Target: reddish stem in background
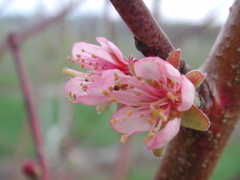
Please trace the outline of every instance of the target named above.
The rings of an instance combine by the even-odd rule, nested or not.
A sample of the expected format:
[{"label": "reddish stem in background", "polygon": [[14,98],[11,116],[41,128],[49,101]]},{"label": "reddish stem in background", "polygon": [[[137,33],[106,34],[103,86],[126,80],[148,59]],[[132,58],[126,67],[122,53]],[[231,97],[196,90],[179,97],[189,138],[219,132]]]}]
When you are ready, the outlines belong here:
[{"label": "reddish stem in background", "polygon": [[22,55],[19,46],[18,37],[16,34],[13,34],[9,35],[8,40],[9,45],[11,48],[15,59],[16,65],[17,70],[19,75],[20,81],[21,86],[24,97],[27,113],[28,111],[28,116],[31,130],[33,135],[39,161],[42,171],[42,179],[45,180],[50,180],[50,175],[46,159],[44,153],[44,148],[43,141],[41,135],[41,131],[39,121],[37,115],[36,110],[34,107],[33,99],[30,88],[26,73],[25,72],[23,64]]},{"label": "reddish stem in background", "polygon": [[130,162],[131,155],[130,154],[131,150],[130,152],[132,141],[131,143],[132,138],[128,138],[127,142],[123,144],[121,144],[121,147],[120,154],[119,158],[117,162],[116,171],[113,179],[116,180],[122,180],[126,179],[127,174],[129,170]]}]

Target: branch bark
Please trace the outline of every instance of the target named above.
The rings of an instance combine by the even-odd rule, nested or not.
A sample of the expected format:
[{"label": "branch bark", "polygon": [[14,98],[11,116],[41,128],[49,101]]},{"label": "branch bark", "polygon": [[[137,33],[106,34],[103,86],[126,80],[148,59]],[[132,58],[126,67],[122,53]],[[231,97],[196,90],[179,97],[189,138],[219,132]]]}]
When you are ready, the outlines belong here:
[{"label": "branch bark", "polygon": [[[199,132],[184,128],[182,128],[178,135],[169,145],[165,155],[162,160],[162,163],[155,179],[157,180],[170,179],[177,179],[181,180],[185,179],[198,180],[204,180],[209,179],[214,170],[217,163],[237,123],[240,116],[240,33],[240,1],[236,0],[232,7],[231,6],[229,17],[216,42],[207,60],[202,67],[201,70],[207,73],[206,83],[201,87],[200,92],[204,97],[206,103],[204,110],[207,114],[212,124],[210,128],[207,132]],[[206,93],[208,87],[210,93]]]}]

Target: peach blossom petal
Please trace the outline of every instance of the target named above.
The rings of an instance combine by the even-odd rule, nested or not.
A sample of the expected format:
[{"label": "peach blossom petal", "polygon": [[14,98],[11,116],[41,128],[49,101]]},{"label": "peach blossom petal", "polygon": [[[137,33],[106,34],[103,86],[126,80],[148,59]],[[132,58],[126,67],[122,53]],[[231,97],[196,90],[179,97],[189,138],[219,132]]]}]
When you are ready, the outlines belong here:
[{"label": "peach blossom petal", "polygon": [[[149,111],[137,111],[133,108],[129,106],[125,106],[112,115],[112,119],[110,122],[111,126],[118,132],[124,134],[135,134],[145,132],[150,130],[151,126],[147,121],[147,114],[149,114]],[[128,112],[132,110],[133,112],[131,113],[133,114],[128,117],[127,116]],[[144,114],[144,116],[141,116],[141,114]]]},{"label": "peach blossom petal", "polygon": [[95,57],[100,58],[113,64],[120,66],[124,65],[123,64],[109,53],[100,47],[95,45],[84,42],[78,42],[74,44],[72,48],[72,54],[75,59],[78,59],[78,55],[80,55],[82,59],[90,58],[90,61],[94,62],[98,62],[99,60],[100,59],[93,58],[92,55],[97,56]]},{"label": "peach blossom petal", "polygon": [[155,137],[155,138],[147,143],[147,149],[150,150],[158,149],[164,146],[176,136],[178,132],[179,132],[181,119],[177,118],[174,119],[169,121],[163,129],[159,131],[159,132]]},{"label": "peach blossom petal", "polygon": [[195,89],[192,83],[183,75],[182,77],[181,88],[181,92],[182,104],[177,107],[178,111],[185,111],[189,109],[193,104],[195,96]]},{"label": "peach blossom petal", "polygon": [[104,71],[100,77],[94,81],[88,89],[87,91],[89,94],[96,95],[100,96],[103,95],[103,91],[105,90],[106,91],[110,91],[108,90],[111,85],[112,88],[115,84],[114,78],[115,78],[114,74],[116,73],[118,74],[122,74],[122,72],[116,69],[114,70],[108,70]]},{"label": "peach blossom petal", "polygon": [[144,58],[134,63],[134,68],[136,75],[137,76],[141,77],[145,79],[154,79],[158,80],[162,77],[160,77],[161,72],[159,72],[159,68],[158,67],[159,61],[163,61],[159,59],[161,58],[155,57],[146,57],[148,58]]},{"label": "peach blossom petal", "polygon": [[108,103],[108,98],[107,98],[104,96],[87,95],[82,96],[77,97],[77,99],[75,101],[75,103],[78,103],[90,106],[98,106]]},{"label": "peach blossom petal", "polygon": [[65,86],[65,90],[67,93],[71,92],[71,94],[75,94],[77,96],[82,95],[86,95],[87,93],[81,90],[80,85],[80,83],[86,84],[90,84],[86,82],[85,82],[83,78],[75,77],[73,78],[72,78],[67,82]]},{"label": "peach blossom petal", "polygon": [[96,38],[99,43],[101,44],[102,48],[108,52],[110,54],[115,55],[116,59],[116,61],[120,61],[120,62],[125,64],[128,62],[126,62],[124,57],[122,53],[117,46],[113,44],[113,43],[102,37],[98,37]]},{"label": "peach blossom petal", "polygon": [[163,67],[163,65],[162,65],[163,63],[159,64],[159,69],[161,69],[161,73],[169,79],[175,82],[181,82],[181,76],[180,72],[169,63],[164,61],[165,62]]}]

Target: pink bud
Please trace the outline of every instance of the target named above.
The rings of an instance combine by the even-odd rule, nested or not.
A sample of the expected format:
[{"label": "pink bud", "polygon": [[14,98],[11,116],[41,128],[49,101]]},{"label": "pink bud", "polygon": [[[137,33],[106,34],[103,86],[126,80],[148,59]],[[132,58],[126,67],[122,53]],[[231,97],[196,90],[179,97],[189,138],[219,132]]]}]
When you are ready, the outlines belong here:
[{"label": "pink bud", "polygon": [[41,175],[41,170],[39,166],[36,162],[32,161],[27,161],[23,163],[22,166],[22,170],[25,175],[32,178],[39,178]]}]

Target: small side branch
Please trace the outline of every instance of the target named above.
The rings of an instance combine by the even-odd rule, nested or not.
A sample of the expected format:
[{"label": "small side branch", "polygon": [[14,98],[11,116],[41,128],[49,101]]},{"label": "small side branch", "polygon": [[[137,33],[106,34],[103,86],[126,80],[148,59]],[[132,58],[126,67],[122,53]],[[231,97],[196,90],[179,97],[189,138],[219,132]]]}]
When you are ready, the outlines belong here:
[{"label": "small side branch", "polygon": [[121,147],[118,161],[116,162],[118,162],[116,167],[116,171],[113,179],[116,180],[124,180],[129,170],[130,163],[131,159],[130,154],[131,154],[130,152],[132,140],[132,138],[129,138],[127,142],[123,144],[120,145],[123,147]]},{"label": "small side branch", "polygon": [[37,153],[39,161],[42,171],[42,180],[50,180],[50,176],[48,167],[44,152],[44,148],[39,121],[37,115],[36,110],[34,107],[33,98],[31,94],[30,88],[26,73],[25,72],[22,59],[22,55],[19,46],[19,39],[17,35],[13,34],[9,36],[8,40],[9,46],[10,46],[14,56],[16,64],[16,66],[19,76],[23,93],[29,120],[30,127],[32,131],[34,139],[36,145]]}]

